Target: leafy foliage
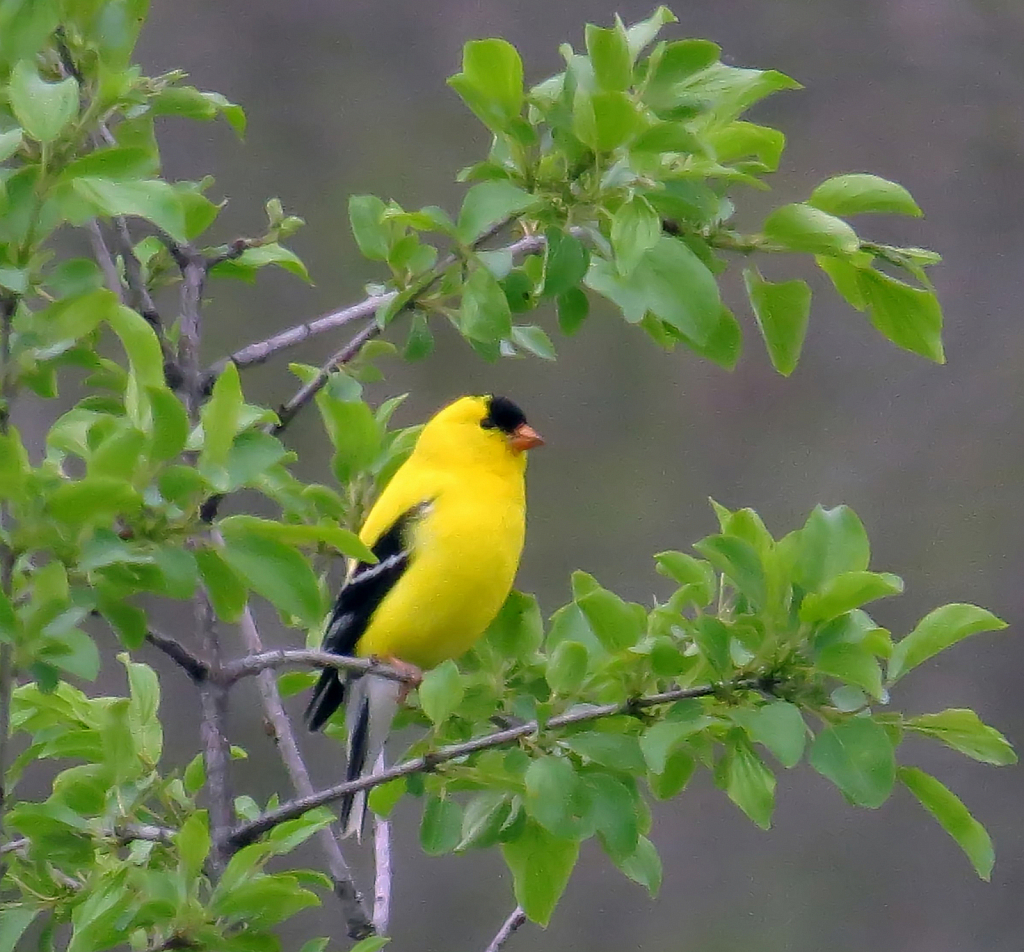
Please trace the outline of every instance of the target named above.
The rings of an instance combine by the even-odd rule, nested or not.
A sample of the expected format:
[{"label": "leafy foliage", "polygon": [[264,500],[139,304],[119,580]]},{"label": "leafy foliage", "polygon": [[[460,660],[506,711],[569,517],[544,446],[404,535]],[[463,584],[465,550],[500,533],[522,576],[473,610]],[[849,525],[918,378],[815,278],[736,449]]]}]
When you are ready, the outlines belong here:
[{"label": "leafy foliage", "polygon": [[[682,346],[729,369],[737,363],[744,332],[720,299],[719,279],[733,254],[810,253],[841,295],[897,345],[942,362],[941,312],[924,269],[939,259],[923,249],[888,247],[860,237],[846,217],[872,212],[921,215],[903,187],[868,174],[839,175],[769,214],[756,235],[733,228],[734,197],[778,168],[785,136],[742,117],[764,97],[799,85],[781,73],[726,66],[712,42],[657,39],[674,17],[664,7],[634,26],[586,27],[583,53],[563,45],[564,71],[529,87],[517,50],[499,38],[471,42],[450,85],[494,136],[488,156],[459,175],[469,186],[457,213],[354,195],[348,209],[359,250],[383,268],[352,350],[324,369],[293,364],[300,395],[280,413],[246,401],[241,356],[205,371],[197,365],[199,288],[275,265],[308,280],[305,266],[283,243],[302,223],[271,198],[263,235],[227,241],[212,238],[221,204],[206,197],[214,183],[162,179],[155,118],[223,119],[242,135],[242,107],[183,83],[182,73],[146,78],[130,59],[147,8],[144,0],[47,0],[0,5],[0,642],[2,694],[19,753],[0,737],[6,806],[0,949],[14,949],[32,929],[73,952],[115,947],[277,950],[276,926],[331,892],[331,878],[290,864],[289,854],[333,819],[323,808],[286,821],[239,849],[216,828],[210,750],[182,766],[164,759],[158,676],[133,656],[152,635],[148,613],[161,601],[208,603],[219,623],[236,624],[256,594],[314,647],[330,595],[327,570],[337,557],[373,560],[355,532],[368,505],[412,449],[418,430],[390,426],[400,396],[372,409],[361,388],[398,349],[374,337],[406,318],[404,358],[427,358],[442,317],[486,360],[519,353],[555,358],[550,334],[523,314],[557,315],[558,330],[572,336],[588,319],[592,295],[606,299],[663,348]],[[806,760],[853,804],[878,808],[902,781],[988,878],[994,857],[987,834],[952,792],[900,758],[905,732],[932,738],[985,764],[1016,760],[1006,738],[964,709],[909,717],[886,705],[899,678],[969,635],[1004,625],[974,605],[943,605],[897,641],[864,608],[903,591],[897,576],[871,570],[867,533],[849,508],[815,509],[803,527],[775,540],[754,511],[716,508],[720,528],[693,547],[655,557],[667,590],[652,607],[626,602],[584,573],[573,575],[573,600],[545,618],[532,597],[514,592],[478,647],[429,673],[400,717],[421,729],[407,757],[492,734],[492,720],[537,726],[375,787],[370,803],[384,814],[405,796],[422,800],[421,847],[431,855],[499,846],[527,916],[547,924],[586,840],[595,837],[615,867],[654,894],[662,881],[648,801],[677,797],[700,769],[759,827],[771,826],[777,772]],[[794,372],[807,330],[812,290],[801,280],[769,281],[751,264],[743,271],[754,319],[778,372]],[[300,480],[281,430],[313,395],[332,454],[330,485]],[[118,696],[90,696],[75,685],[100,673],[99,625],[119,638],[128,687]],[[49,425],[41,449],[30,453],[10,414],[13,397],[36,401]],[[64,228],[90,229],[99,261],[55,255],[53,237]],[[50,761],[55,775],[45,800],[18,800],[17,783]],[[265,516],[219,513],[219,498],[245,489]],[[240,795],[229,810],[242,825],[279,805]],[[170,285],[180,290],[180,319],[164,321],[151,296]],[[292,671],[278,678],[282,694],[303,690],[314,676]],[[62,387],[76,402],[62,413],[53,402]],[[370,938],[356,948],[374,952],[385,940]]]}]

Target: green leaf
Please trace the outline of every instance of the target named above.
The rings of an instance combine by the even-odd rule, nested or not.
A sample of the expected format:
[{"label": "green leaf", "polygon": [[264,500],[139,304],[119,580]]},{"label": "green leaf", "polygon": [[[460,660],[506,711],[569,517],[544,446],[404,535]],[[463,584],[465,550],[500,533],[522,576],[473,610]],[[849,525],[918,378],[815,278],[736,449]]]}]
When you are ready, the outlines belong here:
[{"label": "green leaf", "polygon": [[644,614],[642,609],[638,606],[625,602],[613,593],[600,588],[576,599],[576,603],[583,612],[594,633],[608,651],[617,651],[635,645],[642,635],[644,628]]},{"label": "green leaf", "polygon": [[610,238],[616,257],[616,265],[621,274],[628,275],[635,269],[645,254],[657,244],[662,234],[661,219],[648,202],[640,196],[634,196],[631,200],[623,204],[614,215],[611,226]]},{"label": "green leaf", "polygon": [[468,245],[485,235],[492,228],[533,206],[538,201],[534,195],[506,181],[490,181],[475,185],[466,194],[459,215],[456,235],[462,243]]},{"label": "green leaf", "polygon": [[967,709],[948,709],[938,713],[921,715],[904,721],[904,728],[931,737],[980,762],[1002,766],[1017,763],[1017,756],[1007,739],[996,729],[983,723],[974,711]]},{"label": "green leaf", "polygon": [[693,716],[683,720],[667,720],[658,722],[647,729],[640,739],[640,746],[650,770],[656,774],[664,773],[672,756],[683,742],[696,733],[713,724],[712,720],[701,714],[698,707]]},{"label": "green leaf", "polygon": [[768,748],[784,767],[792,768],[799,762],[803,754],[807,736],[807,728],[799,708],[791,702],[776,700],[752,710],[737,710],[733,716],[746,731],[751,740]]},{"label": "green leaf", "polygon": [[626,35],[630,53],[633,58],[655,39],[663,26],[668,24],[677,22],[677,18],[667,6],[659,6],[649,18],[631,25],[626,31]]},{"label": "green leaf", "polygon": [[498,843],[502,826],[510,815],[511,803],[508,794],[498,791],[486,791],[477,795],[467,804],[462,821],[461,839],[456,849],[462,851],[471,848],[488,848]]},{"label": "green leaf", "polygon": [[706,538],[692,546],[719,571],[725,574],[748,599],[756,606],[763,605],[766,597],[766,579],[759,555],[754,547],[743,539],[728,535],[713,535]]},{"label": "green leaf", "polygon": [[966,637],[981,632],[998,630],[1008,627],[1006,623],[988,611],[969,604],[954,603],[937,608],[924,617],[913,631],[895,645],[888,666],[888,680],[893,683],[913,668]]},{"label": "green leaf", "polygon": [[190,878],[199,875],[211,847],[211,842],[206,811],[198,811],[187,818],[175,835],[174,839],[185,874]]},{"label": "green leaf", "polygon": [[132,373],[141,387],[164,387],[163,356],[159,341],[152,327],[139,313],[128,307],[117,305],[110,291],[99,291],[95,295],[109,295],[108,302],[113,305],[103,317],[118,336],[130,362]]},{"label": "green leaf", "polygon": [[557,315],[559,327],[563,334],[570,336],[576,333],[589,314],[589,302],[585,292],[578,288],[573,287],[560,294],[557,299]]},{"label": "green leaf", "polygon": [[771,213],[764,223],[763,232],[765,236],[790,250],[820,254],[851,255],[858,251],[860,243],[855,231],[844,221],[806,204],[797,203],[782,206]]},{"label": "green leaf", "polygon": [[632,57],[628,44],[625,29],[620,20],[614,28],[606,29],[587,23],[585,30],[585,42],[597,82],[602,89],[620,91],[625,90],[630,86],[632,79]]},{"label": "green leaf", "polygon": [[436,856],[453,851],[461,840],[462,812],[456,802],[437,796],[431,795],[426,800],[424,807],[420,829],[420,841],[422,849],[429,855]]},{"label": "green leaf", "polygon": [[434,351],[434,339],[429,327],[426,315],[418,312],[413,314],[410,323],[408,336],[402,353],[403,359],[412,362],[422,360],[429,356]]},{"label": "green leaf", "polygon": [[229,361],[223,371],[217,378],[210,398],[201,409],[204,436],[200,467],[226,467],[228,454],[237,431],[244,402],[237,365]]},{"label": "green leaf", "polygon": [[619,91],[607,91],[590,94],[577,89],[573,107],[573,131],[580,141],[598,153],[609,152],[629,140],[639,129],[640,117],[636,104],[627,93]]},{"label": "green leaf", "polygon": [[660,56],[652,55],[653,68],[645,83],[644,99],[656,108],[663,108],[675,105],[681,95],[685,95],[687,80],[695,74],[717,62],[722,49],[711,41],[700,39],[685,39],[668,42],[663,48]]},{"label": "green leaf", "polygon": [[543,295],[559,297],[576,288],[586,274],[589,266],[590,256],[586,247],[576,236],[553,227],[546,232],[546,244],[545,249]]},{"label": "green leaf", "polygon": [[519,55],[514,46],[501,39],[494,38],[467,42],[463,48],[462,72],[448,78],[448,84],[456,91],[466,104],[489,129],[496,132],[504,131],[521,112],[523,101],[523,66]]},{"label": "green leaf", "polygon": [[284,615],[292,615],[308,628],[320,624],[323,609],[318,582],[307,560],[293,548],[270,538],[249,532],[235,531],[225,525],[223,558],[247,583],[250,589],[267,599]]},{"label": "green leaf", "polygon": [[723,762],[719,766],[727,795],[761,830],[770,828],[774,805],[775,777],[753,750],[743,736],[737,733],[730,739]]},{"label": "green leaf", "polygon": [[645,887],[653,898],[660,890],[662,879],[662,864],[656,848],[652,842],[644,836],[639,836],[637,849],[634,854],[622,862],[617,864],[624,874],[632,880]]},{"label": "green leaf", "polygon": [[223,621],[233,623],[239,619],[247,603],[247,592],[241,578],[227,563],[217,550],[205,549],[196,549],[195,554],[201,577],[217,617]]},{"label": "green leaf", "polygon": [[371,260],[386,260],[389,252],[389,229],[383,222],[383,216],[386,206],[382,200],[372,195],[354,195],[349,197],[348,210],[352,233],[363,256]]},{"label": "green leaf", "polygon": [[594,257],[585,281],[587,286],[613,301],[630,323],[639,323],[649,311],[699,346],[707,343],[719,325],[722,307],[717,282],[706,266],[687,245],[677,239],[663,235],[653,247],[649,249],[628,277],[620,276],[609,261]]},{"label": "green leaf", "polygon": [[934,293],[923,289],[912,287],[873,269],[860,269],[857,273],[861,292],[872,322],[878,331],[898,346],[941,364],[945,362],[941,336],[943,317],[940,305]]},{"label": "green leaf", "polygon": [[844,216],[869,212],[901,214],[919,218],[923,213],[910,194],[903,186],[871,174],[855,173],[836,176],[828,179],[815,188],[808,200],[808,204],[834,215]]},{"label": "green leaf", "polygon": [[615,862],[623,862],[637,851],[639,836],[639,814],[635,787],[605,773],[590,772],[580,778],[589,800],[589,813],[604,849]]},{"label": "green leaf", "polygon": [[511,336],[511,315],[506,297],[500,285],[485,268],[476,268],[463,286],[463,295],[460,316],[460,328],[464,336],[472,342],[493,346],[493,359],[498,356],[498,342]]},{"label": "green leaf", "polygon": [[859,277],[861,269],[843,259],[819,254],[815,259],[816,264],[828,275],[837,292],[853,307],[859,311],[865,311],[867,306],[860,286]]},{"label": "green leaf", "polygon": [[[370,407],[361,400],[340,400],[326,388],[315,399],[335,451],[332,461],[332,468],[336,479],[343,485],[371,466],[380,453],[382,436],[381,430]],[[348,380],[344,375],[338,375],[340,380]]]},{"label": "green leaf", "polygon": [[531,660],[540,646],[543,636],[543,625],[537,601],[533,596],[513,590],[510,594],[487,630],[486,637],[488,641],[502,657],[511,660]]},{"label": "green leaf", "polygon": [[565,738],[560,742],[566,747],[590,762],[612,769],[632,773],[643,773],[646,769],[645,761],[636,737],[631,734],[614,733],[609,731],[585,731]]},{"label": "green leaf", "polygon": [[571,696],[579,689],[586,677],[589,664],[589,655],[585,645],[567,638],[557,645],[549,658],[545,676],[549,685],[554,692],[563,696]]},{"label": "green leaf", "polygon": [[22,128],[30,137],[42,143],[53,142],[77,114],[79,105],[79,86],[72,76],[56,83],[48,83],[40,77],[32,61],[27,59],[17,63],[11,71],[7,92],[11,108]]},{"label": "green leaf", "polygon": [[567,758],[548,755],[544,755],[532,761],[525,775],[526,790],[524,803],[527,813],[554,835],[571,837],[575,830],[573,808],[578,782],[573,766]]},{"label": "green leaf", "polygon": [[899,779],[914,795],[923,806],[958,844],[969,859],[980,879],[989,881],[994,863],[994,850],[988,832],[970,813],[959,798],[939,781],[923,771],[912,767],[900,767]]},{"label": "green leaf", "polygon": [[25,906],[16,906],[12,904],[5,909],[3,915],[0,919],[0,952],[13,952],[21,937],[42,909]]},{"label": "green leaf", "polygon": [[719,618],[709,615],[698,617],[693,626],[693,638],[701,654],[719,676],[732,670],[732,663],[730,649],[730,630]]},{"label": "green leaf", "polygon": [[549,337],[543,329],[535,325],[519,325],[512,327],[511,338],[513,344],[543,359],[552,361],[556,359],[556,353]]},{"label": "green leaf", "polygon": [[240,278],[246,276],[241,272],[249,272],[273,264],[311,284],[312,282],[305,264],[294,252],[276,242],[267,242],[256,247],[246,249],[238,258],[220,263],[211,269],[211,274],[220,274],[238,270]]},{"label": "green leaf", "polygon": [[556,837],[535,822],[527,821],[518,837],[502,845],[503,857],[513,876],[516,900],[530,919],[542,926],[547,926],[554,909],[566,886],[578,856],[579,846],[577,842]]},{"label": "green leaf", "polygon": [[223,531],[248,533],[264,536],[292,546],[326,544],[345,556],[372,564],[376,562],[376,556],[352,531],[345,529],[330,521],[313,524],[288,524],[246,515],[229,516],[219,522]]},{"label": "green leaf", "polygon": [[464,696],[464,686],[457,666],[453,660],[449,659],[424,674],[419,690],[419,696],[421,708],[435,725],[440,725],[457,709]]},{"label": "green leaf", "polygon": [[75,179],[72,184],[74,191],[94,208],[97,213],[107,216],[134,216],[143,218],[158,226],[176,241],[183,243],[187,240],[184,215],[181,198],[171,185],[161,180],[136,180],[117,182],[98,177],[84,176]]},{"label": "green leaf", "polygon": [[903,582],[899,577],[889,573],[876,573],[865,571],[854,571],[838,574],[823,584],[819,592],[807,594],[800,608],[800,620],[812,624],[831,619],[862,605],[877,599],[899,594],[903,591]]},{"label": "green leaf", "polygon": [[826,509],[818,505],[800,531],[798,560],[796,568],[796,579],[807,591],[816,591],[826,582],[843,573],[863,571],[869,566],[870,550],[868,536],[860,520],[852,510],[845,506]]},{"label": "green leaf", "polygon": [[785,376],[790,375],[797,366],[805,337],[810,309],[811,291],[806,282],[799,280],[777,283],[766,282],[755,268],[746,268],[743,272],[747,293],[773,365],[778,372]]},{"label": "green leaf", "polygon": [[815,667],[819,671],[837,678],[847,683],[861,687],[877,700],[882,700],[885,694],[882,682],[881,668],[874,655],[863,646],[841,642],[824,647],[815,660]]},{"label": "green leaf", "polygon": [[70,525],[83,525],[95,523],[108,523],[116,515],[134,516],[141,509],[142,499],[129,483],[120,478],[102,476],[88,476],[76,482],[65,483],[52,491],[46,502],[46,507],[52,516]]},{"label": "green leaf", "polygon": [[166,387],[146,387],[152,418],[151,441],[148,454],[151,459],[162,462],[176,458],[183,450],[188,436],[189,424],[187,413],[181,401]]},{"label": "green leaf", "polygon": [[666,760],[664,768],[659,774],[652,771],[648,774],[648,782],[653,796],[661,801],[677,796],[686,786],[694,772],[696,764],[692,755],[683,749],[677,749],[670,754]]},{"label": "green leaf", "polygon": [[810,750],[810,762],[813,768],[835,784],[851,803],[872,808],[880,806],[890,795],[895,777],[895,759],[892,743],[883,727],[866,717],[854,717],[825,729],[815,739]]},{"label": "green leaf", "polygon": [[94,176],[115,180],[126,180],[148,178],[156,174],[159,168],[159,160],[152,150],[138,147],[108,147],[81,156],[66,165],[59,176],[59,181],[63,183],[82,176]]}]

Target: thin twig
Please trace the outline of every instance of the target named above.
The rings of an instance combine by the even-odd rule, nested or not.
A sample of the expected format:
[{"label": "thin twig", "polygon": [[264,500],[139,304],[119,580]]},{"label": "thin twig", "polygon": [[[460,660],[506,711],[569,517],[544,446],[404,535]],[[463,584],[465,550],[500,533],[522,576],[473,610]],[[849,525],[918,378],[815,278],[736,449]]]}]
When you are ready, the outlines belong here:
[{"label": "thin twig", "polygon": [[[173,843],[176,830],[151,824],[135,824],[129,823],[120,825],[101,835],[114,837],[119,844],[124,845],[135,840],[141,840],[167,844]],[[31,841],[29,837],[22,837],[0,846],[0,855],[22,851],[30,845]]]},{"label": "thin twig", "polygon": [[259,674],[265,670],[292,665],[308,666],[318,668],[332,668],[364,674],[371,674],[387,679],[403,682],[410,682],[415,680],[407,674],[374,659],[343,656],[324,651],[305,649],[275,649],[250,655],[224,664],[221,673],[221,681],[229,686],[241,678]]},{"label": "thin twig", "polygon": [[499,952],[508,940],[526,921],[526,915],[521,906],[517,906],[505,921],[484,952]]},{"label": "thin twig", "polygon": [[124,299],[123,287],[120,275],[104,237],[102,229],[98,219],[92,218],[88,224],[87,228],[90,244],[97,262],[103,272],[106,285],[117,297],[119,302],[123,303]]},{"label": "thin twig", "polygon": [[344,347],[333,355],[320,369],[316,377],[305,384],[284,404],[277,411],[278,421],[271,429],[272,435],[279,435],[292,421],[295,417],[316,395],[328,381],[332,373],[352,360],[368,341],[379,335],[381,328],[372,320]]},{"label": "thin twig", "polygon": [[[0,842],[4,834],[4,817],[6,805],[6,774],[9,756],[10,712],[11,699],[16,673],[14,667],[12,644],[5,642],[0,645]],[[17,307],[17,297],[8,295],[0,296],[0,403],[0,435],[6,437],[9,433],[11,409],[14,396],[11,344],[14,314]],[[11,596],[16,555],[10,544],[0,538],[0,594],[9,600]],[[8,508],[5,500],[0,506],[0,536],[5,536],[8,530]],[[0,865],[0,879],[4,870]]]},{"label": "thin twig", "polygon": [[[509,745],[538,732],[538,721],[530,721],[520,726],[486,735],[461,743],[442,747],[425,755],[404,761],[380,773],[375,773],[322,790],[312,795],[298,798],[235,828],[229,839],[233,848],[240,848],[285,821],[296,818],[315,808],[337,801],[351,794],[370,789],[403,776],[433,770],[442,764],[484,750]],[[555,728],[587,722],[619,714],[633,714],[640,710],[684,699],[708,696],[724,690],[756,690],[762,685],[762,679],[742,678],[734,681],[691,688],[680,688],[632,699],[623,704],[583,705],[547,721],[544,729]]]},{"label": "thin twig", "polygon": [[[314,791],[313,784],[298,746],[290,720],[284,708],[274,675],[269,665],[252,667],[251,673],[257,673],[257,684],[266,718],[295,792],[298,796],[310,796]],[[333,826],[321,830],[318,835],[333,882],[335,894],[340,903],[349,936],[358,940],[373,934],[374,926],[367,914],[350,869],[345,859],[338,840],[339,831]],[[246,607],[240,621],[240,632],[244,646],[251,654],[249,659],[262,659],[276,652],[262,653],[263,645],[250,608]]]},{"label": "thin twig", "polygon": [[[302,408],[310,402],[329,380],[331,373],[355,358],[366,343],[380,333],[380,326],[372,320],[343,348],[334,354],[320,369],[315,377],[301,387],[278,411],[279,422],[272,428],[273,435],[279,435],[292,421]],[[435,269],[423,278],[403,306],[402,311],[414,308],[421,297],[428,292],[442,279],[449,268],[458,263],[460,257],[453,252],[440,262]],[[529,235],[500,249],[514,258],[541,250],[545,245],[545,238],[539,235]],[[505,228],[510,221],[506,220],[495,226],[477,240],[472,247],[478,248]],[[376,298],[375,302],[374,313],[381,305],[382,298]]]},{"label": "thin twig", "polygon": [[129,289],[129,305],[144,317],[159,335],[161,330],[161,318],[156,308],[143,276],[141,263],[135,253],[133,240],[126,219],[121,216],[113,218],[119,252],[123,261],[126,282]]},{"label": "thin twig", "polygon": [[201,300],[206,278],[205,260],[201,254],[189,246],[172,244],[170,250],[182,273],[182,285],[180,295],[179,343],[178,362],[182,379],[182,386],[190,416],[196,416],[202,400],[202,386],[199,359],[199,352],[201,333]]},{"label": "thin twig", "polygon": [[175,639],[154,630],[149,630],[146,635],[146,641],[161,651],[177,663],[189,676],[192,680],[198,683],[204,680],[209,676],[210,668],[208,664],[197,656]]},{"label": "thin twig", "polygon": [[196,626],[202,637],[211,675],[198,683],[201,700],[201,732],[207,781],[206,785],[213,847],[211,857],[212,866],[218,873],[222,871],[228,855],[228,839],[233,821],[233,806],[230,787],[229,762],[229,746],[225,733],[228,690],[217,678],[220,666],[220,646],[216,620],[207,593],[201,590],[194,599]]},{"label": "thin twig", "polygon": [[392,291],[382,295],[371,296],[356,304],[343,309],[330,312],[312,320],[296,325],[266,339],[248,345],[211,365],[206,372],[206,378],[214,378],[222,372],[229,362],[241,369],[263,363],[280,351],[293,347],[313,336],[344,326],[365,317],[370,317],[396,297],[398,292]]},{"label": "thin twig", "polygon": [[[390,919],[393,875],[392,868],[391,841],[391,824],[389,818],[373,814],[373,836],[375,871],[374,886],[373,925],[377,935],[387,936]],[[383,771],[386,767],[385,753],[381,750],[374,768],[375,773]]]}]

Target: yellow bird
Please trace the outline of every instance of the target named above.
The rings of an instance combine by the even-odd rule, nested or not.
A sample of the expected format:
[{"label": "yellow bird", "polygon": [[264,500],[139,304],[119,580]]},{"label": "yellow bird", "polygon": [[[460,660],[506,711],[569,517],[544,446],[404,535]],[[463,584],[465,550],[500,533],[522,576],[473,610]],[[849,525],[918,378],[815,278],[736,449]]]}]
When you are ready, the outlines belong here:
[{"label": "yellow bird", "polygon": [[[464,396],[441,410],[425,425],[408,460],[399,468],[367,516],[359,535],[379,559],[376,564],[358,563],[352,567],[327,623],[322,649],[341,655],[378,658],[414,672],[435,666],[468,650],[493,620],[511,589],[524,542],[526,451],[544,442],[515,403],[501,396]],[[353,780],[372,770],[404,692],[402,683],[373,676],[341,676],[336,669],[324,669],[305,714],[309,729],[316,731],[345,702],[348,745],[346,780]],[[342,802],[342,821],[349,833],[361,831],[365,809],[364,793]]]}]

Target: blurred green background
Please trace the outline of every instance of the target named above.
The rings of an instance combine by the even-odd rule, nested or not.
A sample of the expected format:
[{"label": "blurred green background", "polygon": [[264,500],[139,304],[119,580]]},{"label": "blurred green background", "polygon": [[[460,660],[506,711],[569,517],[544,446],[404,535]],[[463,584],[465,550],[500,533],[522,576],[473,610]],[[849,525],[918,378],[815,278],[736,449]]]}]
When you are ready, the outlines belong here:
[{"label": "blurred green background", "polygon": [[[946,259],[933,273],[947,314],[947,365],[940,368],[891,347],[811,273],[816,293],[802,364],[789,381],[772,374],[734,274],[725,292],[747,332],[746,353],[732,375],[682,353],[668,355],[600,307],[575,339],[555,339],[560,361],[516,360],[489,367],[443,330],[435,356],[416,366],[386,360],[387,380],[370,388],[371,400],[411,390],[398,419],[415,423],[460,392],[495,391],[515,396],[550,443],[531,461],[529,540],[519,581],[549,612],[567,599],[569,571],[582,567],[625,596],[646,601],[663,590],[649,555],[714,531],[708,495],[731,507],[755,506],[777,535],[799,524],[815,503],[853,505],[874,540],[873,567],[904,575],[908,594],[875,612],[898,636],[940,601],[974,600],[1011,621],[1009,634],[981,637],[930,663],[901,685],[898,700],[910,713],[970,705],[1019,744],[1024,742],[1020,586],[1024,531],[1018,503],[1024,474],[1021,293],[1024,252],[1024,6],[1013,0],[721,0],[715,3],[676,0],[674,36],[703,36],[723,44],[728,63],[781,69],[807,86],[759,105],[753,118],[781,127],[791,139],[773,195],[739,194],[741,224],[755,228],[769,203],[801,200],[821,178],[845,171],[873,171],[907,185],[926,212],[926,220],[864,221],[866,236],[937,248]],[[229,196],[221,238],[261,232],[263,200],[276,194],[309,224],[291,243],[310,266],[316,286],[264,272],[256,289],[224,281],[211,283],[205,346],[209,359],[285,326],[361,298],[363,283],[383,277],[377,266],[359,258],[347,227],[346,196],[369,191],[411,207],[431,203],[458,208],[455,172],[487,149],[485,133],[445,84],[467,39],[500,34],[520,47],[530,82],[559,70],[558,43],[581,45],[584,21],[607,24],[617,10],[628,23],[651,13],[648,0],[474,0],[292,0],[155,0],[138,53],[147,72],[183,67],[197,86],[222,92],[247,107],[251,126],[244,146],[226,128],[164,120],[162,142],[169,179],[217,175],[212,197]],[[511,947],[542,950],[857,950],[882,946],[907,952],[1020,950],[1024,883],[1024,773],[983,767],[921,744],[918,761],[958,792],[994,835],[998,857],[992,884],[978,882],[957,849],[903,790],[878,811],[853,810],[828,783],[804,766],[780,777],[775,825],[760,833],[702,776],[680,799],[656,809],[653,837],[666,861],[663,893],[653,903],[590,844],[547,933],[528,925]],[[417,805],[409,801],[397,811],[394,950],[483,949],[512,905],[511,884],[496,853],[428,860],[417,849]],[[251,749],[238,779],[260,799],[282,784],[253,696],[241,695],[232,713],[231,739]],[[164,677],[171,757],[190,757],[196,740],[192,689],[158,659]],[[306,476],[329,480],[328,458],[315,414],[306,414],[288,434]],[[250,396],[275,404],[293,389],[283,359],[244,374]],[[339,749],[319,737],[307,740],[318,782],[335,782],[341,769]],[[311,934],[341,933],[329,904],[304,918]],[[319,363],[342,339],[322,337],[292,357]],[[802,265],[782,257],[763,262],[766,277],[790,278]],[[266,613],[266,640],[284,642]]]}]

